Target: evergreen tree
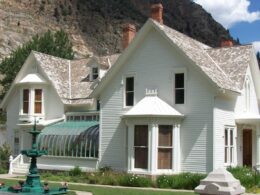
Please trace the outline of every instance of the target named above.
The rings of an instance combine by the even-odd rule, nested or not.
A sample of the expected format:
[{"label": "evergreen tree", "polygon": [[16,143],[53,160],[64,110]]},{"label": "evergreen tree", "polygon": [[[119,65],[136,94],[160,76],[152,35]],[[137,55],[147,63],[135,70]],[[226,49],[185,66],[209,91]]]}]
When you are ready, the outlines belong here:
[{"label": "evergreen tree", "polygon": [[36,35],[32,37],[32,40],[26,43],[19,47],[14,51],[13,51],[9,57],[4,58],[0,64],[0,72],[4,77],[0,82],[3,88],[1,95],[3,97],[9,88],[12,82],[32,50],[59,57],[67,59],[73,59],[74,54],[72,48],[72,44],[69,39],[67,34],[62,30],[54,32],[48,31],[42,35]]}]

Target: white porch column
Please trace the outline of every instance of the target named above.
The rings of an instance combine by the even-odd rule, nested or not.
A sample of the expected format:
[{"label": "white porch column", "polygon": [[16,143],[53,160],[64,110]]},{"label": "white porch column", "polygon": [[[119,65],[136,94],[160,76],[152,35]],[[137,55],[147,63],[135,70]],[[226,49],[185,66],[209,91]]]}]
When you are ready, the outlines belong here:
[{"label": "white porch column", "polygon": [[152,124],[150,128],[149,127],[151,134],[151,136],[149,142],[150,149],[150,153],[149,157],[150,156],[148,164],[149,166],[150,164],[149,169],[151,174],[155,174],[157,170],[157,162],[158,156],[157,158],[157,153],[158,137],[157,139],[158,135],[158,124]]},{"label": "white porch column", "polygon": [[256,129],[256,148],[257,146],[256,151],[256,164],[259,165],[260,165],[260,124],[258,123],[257,122]]},{"label": "white porch column", "polygon": [[134,153],[133,149],[134,139],[134,125],[132,124],[128,124],[128,167],[127,165],[128,169],[127,171],[132,171],[134,168]]},{"label": "white porch column", "polygon": [[181,162],[180,147],[180,125],[179,123],[175,123],[173,126],[174,130],[174,152],[173,159],[174,157],[173,164],[174,172],[180,172],[181,170],[180,166]]}]

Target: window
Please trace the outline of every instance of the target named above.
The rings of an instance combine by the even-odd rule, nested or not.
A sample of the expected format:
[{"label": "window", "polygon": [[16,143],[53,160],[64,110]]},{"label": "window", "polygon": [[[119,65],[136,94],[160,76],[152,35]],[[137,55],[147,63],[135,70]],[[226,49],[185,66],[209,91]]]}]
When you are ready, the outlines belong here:
[{"label": "window", "polygon": [[39,89],[35,89],[31,88],[29,89],[23,89],[21,92],[21,97],[22,95],[21,102],[21,114],[29,115],[36,114],[42,114],[43,112],[43,90],[38,88]]},{"label": "window", "polygon": [[184,73],[178,73],[176,74],[175,75],[175,104],[184,104]]},{"label": "window", "polygon": [[24,89],[23,92],[23,112],[24,114],[28,114],[29,112],[29,89]]},{"label": "window", "polygon": [[248,76],[245,81],[245,103],[246,111],[249,112],[250,110],[250,79]]},{"label": "window", "polygon": [[173,147],[172,138],[172,131],[173,127],[170,125],[159,125],[158,144],[158,169],[172,169],[172,149],[173,151],[172,145]]},{"label": "window", "polygon": [[137,125],[135,126],[134,135],[134,146],[135,168],[147,169],[148,167],[148,125]]},{"label": "window", "polygon": [[134,102],[134,77],[128,77],[126,78],[125,91],[125,106],[133,106]]},{"label": "window", "polygon": [[93,80],[97,79],[99,75],[98,70],[98,68],[97,67],[93,67],[92,70],[92,80]]},{"label": "window", "polygon": [[227,127],[225,128],[224,137],[224,142],[225,146],[224,151],[224,161],[227,165],[228,164],[234,163],[234,147],[235,143],[234,128]]},{"label": "window", "polygon": [[96,110],[99,111],[100,111],[100,100],[97,100],[96,103]]},{"label": "window", "polygon": [[42,89],[35,89],[35,94],[34,109],[34,113],[38,113],[36,114],[42,113]]}]

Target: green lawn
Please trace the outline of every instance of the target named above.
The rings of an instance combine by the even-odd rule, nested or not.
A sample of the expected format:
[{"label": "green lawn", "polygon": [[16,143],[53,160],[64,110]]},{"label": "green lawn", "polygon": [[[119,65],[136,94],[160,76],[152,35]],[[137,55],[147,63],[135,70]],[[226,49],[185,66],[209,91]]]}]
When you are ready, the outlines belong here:
[{"label": "green lawn", "polygon": [[[124,188],[114,188],[103,186],[105,187],[85,186],[73,184],[70,184],[69,186],[69,190],[72,190],[92,192],[95,195],[115,195],[113,194],[120,195],[195,195],[195,193],[185,192],[179,192],[161,191],[155,190],[157,191],[149,190],[130,189]],[[8,180],[0,179],[0,181],[2,181],[6,183],[6,185],[12,185],[17,184],[17,181],[12,180]],[[56,187],[60,186],[60,184],[50,184],[50,187]],[[75,195],[75,193],[73,192],[69,192],[69,195]]]}]

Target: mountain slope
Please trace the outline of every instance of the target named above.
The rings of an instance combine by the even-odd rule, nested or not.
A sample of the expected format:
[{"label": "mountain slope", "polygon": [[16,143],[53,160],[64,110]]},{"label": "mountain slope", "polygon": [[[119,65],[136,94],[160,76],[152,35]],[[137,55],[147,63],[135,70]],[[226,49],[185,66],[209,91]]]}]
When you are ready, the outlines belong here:
[{"label": "mountain slope", "polygon": [[[121,28],[124,23],[130,22],[135,24],[138,29],[143,25],[149,16],[150,8],[150,3],[156,1],[146,0],[54,0],[2,0],[0,3],[0,59],[6,56],[13,50],[20,45],[31,38],[32,35],[47,31],[48,29],[55,30],[62,28],[69,34],[78,57],[91,55],[92,52],[100,55],[116,53],[121,51]],[[161,0],[164,7],[164,18],[165,24],[198,40],[212,46],[218,46],[222,37],[231,38],[228,32],[219,24],[200,6],[194,3],[190,0]]]}]

